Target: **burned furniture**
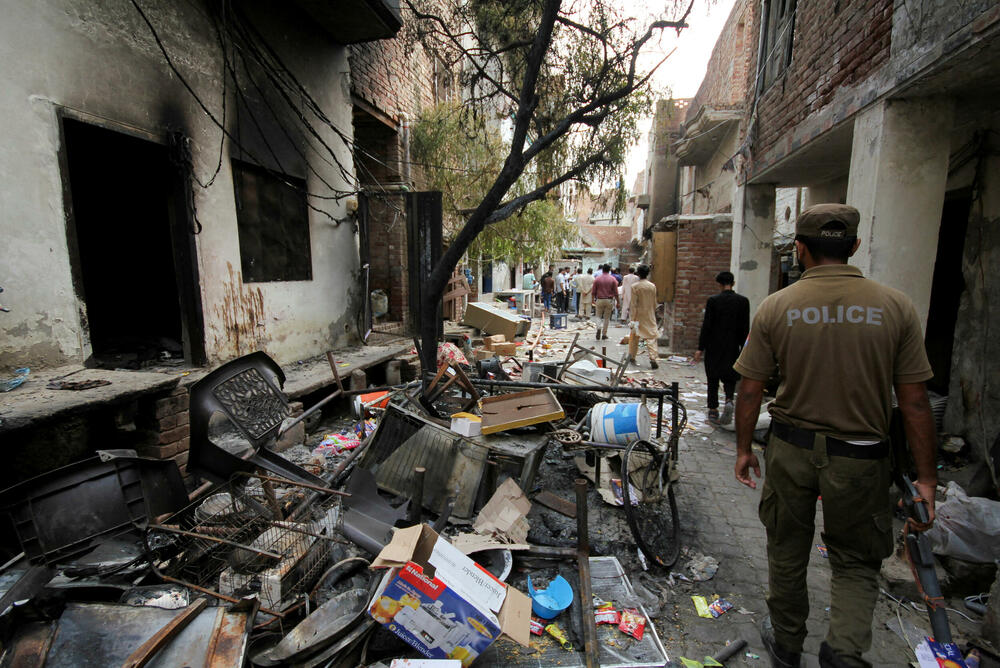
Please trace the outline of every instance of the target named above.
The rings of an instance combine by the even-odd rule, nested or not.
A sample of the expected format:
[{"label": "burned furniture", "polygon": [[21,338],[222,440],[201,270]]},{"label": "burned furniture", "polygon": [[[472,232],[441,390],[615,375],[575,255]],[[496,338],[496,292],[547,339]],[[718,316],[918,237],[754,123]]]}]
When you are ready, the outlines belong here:
[{"label": "burned furniture", "polygon": [[[336,497],[330,504],[314,504],[309,513],[286,514],[286,509],[273,493],[274,488],[251,476],[215,487],[210,495],[198,499],[160,524],[151,524],[145,534],[147,551],[152,555],[152,569],[163,581],[179,584],[234,604],[248,595],[258,595],[262,612],[281,618],[297,603],[328,564],[331,542],[348,542],[338,530],[339,492],[329,492]],[[287,486],[318,490],[323,488],[288,480],[279,482]]]},{"label": "burned furniture", "polygon": [[[288,403],[281,389],[286,377],[277,364],[263,352],[254,352],[223,365],[194,384],[190,391],[190,442],[189,469],[216,483],[227,482],[236,472],[251,473],[261,467],[291,480],[325,487],[325,481],[266,449],[278,437],[283,420],[288,416]],[[222,413],[251,447],[243,457],[235,454],[215,443],[211,438],[210,423],[215,413]]]},{"label": "burned furniture", "polygon": [[471,519],[475,510],[475,503],[488,456],[487,448],[396,405],[390,405],[378,425],[371,442],[358,462],[357,468],[371,470],[380,489],[406,497],[411,494],[414,484],[414,469],[425,468],[422,502],[424,507],[436,513],[443,513],[450,499],[454,499],[453,515],[461,519]]},{"label": "burned furniture", "polygon": [[140,528],[159,515],[175,512],[187,503],[187,494],[175,461],[138,458],[132,450],[100,451],[96,457],[53,470],[0,492],[0,505],[6,509],[21,549],[30,560],[51,565],[94,548],[102,540],[130,532],[138,542]]}]

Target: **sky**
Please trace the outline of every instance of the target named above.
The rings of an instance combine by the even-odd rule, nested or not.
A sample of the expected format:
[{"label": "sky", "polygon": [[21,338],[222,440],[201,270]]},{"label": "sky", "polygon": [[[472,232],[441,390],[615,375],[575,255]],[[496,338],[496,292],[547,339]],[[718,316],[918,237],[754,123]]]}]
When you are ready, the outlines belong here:
[{"label": "sky", "polygon": [[[690,27],[684,29],[678,37],[675,31],[666,31],[655,47],[650,50],[647,66],[651,66],[676,46],[676,50],[658,70],[655,76],[655,82],[658,87],[669,88],[674,98],[689,98],[695,95],[705,74],[707,65],[716,41],[736,0],[696,0],[695,5],[687,21]],[[626,185],[631,189],[637,174],[644,168],[648,150],[647,135],[652,122],[650,117],[641,126],[643,139],[630,152],[626,174]],[[654,10],[657,5],[670,4],[653,0],[625,0],[624,5],[632,7],[636,15],[645,15]]]}]

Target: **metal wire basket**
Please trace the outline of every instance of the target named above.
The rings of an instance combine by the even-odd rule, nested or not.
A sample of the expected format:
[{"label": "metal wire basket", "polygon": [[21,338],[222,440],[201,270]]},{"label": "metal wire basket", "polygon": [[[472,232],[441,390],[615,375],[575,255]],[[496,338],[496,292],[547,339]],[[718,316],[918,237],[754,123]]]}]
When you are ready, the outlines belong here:
[{"label": "metal wire basket", "polygon": [[306,593],[328,564],[331,542],[347,542],[336,528],[341,510],[339,496],[290,514],[289,510],[301,504],[304,493],[300,484],[286,480],[272,486],[271,481],[248,477],[220,485],[208,496],[194,502],[162,523],[149,526],[146,533],[147,546],[153,555],[153,570],[162,578],[230,602],[252,595],[259,596],[262,611],[280,617]]}]

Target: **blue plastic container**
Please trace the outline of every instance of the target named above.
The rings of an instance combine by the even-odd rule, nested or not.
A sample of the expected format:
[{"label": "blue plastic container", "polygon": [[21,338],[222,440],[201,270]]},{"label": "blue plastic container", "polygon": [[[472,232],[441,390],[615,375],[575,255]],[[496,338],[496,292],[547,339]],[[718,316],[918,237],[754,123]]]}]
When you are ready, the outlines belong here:
[{"label": "blue plastic container", "polygon": [[543,590],[535,590],[529,575],[527,579],[528,593],[532,600],[532,610],[535,615],[544,619],[552,619],[571,605],[574,597],[573,589],[566,579],[559,575],[549,583],[548,588]]}]

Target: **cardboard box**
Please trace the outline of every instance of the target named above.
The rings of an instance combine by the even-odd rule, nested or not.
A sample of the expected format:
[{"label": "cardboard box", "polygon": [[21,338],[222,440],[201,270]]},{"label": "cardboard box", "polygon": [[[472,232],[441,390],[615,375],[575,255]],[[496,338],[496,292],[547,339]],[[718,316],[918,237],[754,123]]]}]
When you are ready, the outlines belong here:
[{"label": "cardboard box", "polygon": [[542,388],[495,396],[485,397],[479,401],[482,418],[482,431],[484,435],[535,424],[562,419],[565,415],[560,403],[549,388]]},{"label": "cardboard box", "polygon": [[465,436],[477,436],[481,434],[481,417],[465,412],[461,412],[451,415],[451,431],[458,433]]},{"label": "cardboard box", "polygon": [[529,623],[532,602],[525,594],[501,582],[442,538],[426,524],[396,530],[392,539],[373,562],[372,568],[389,568],[369,606],[369,615],[425,656],[432,659],[458,659],[466,667],[500,636],[504,635],[524,646],[529,646]]},{"label": "cardboard box", "polygon": [[498,334],[496,335],[483,336],[483,348],[488,350],[492,350],[496,344],[503,343],[507,340],[504,334]]},{"label": "cardboard box", "polygon": [[499,356],[512,356],[516,354],[517,348],[516,343],[495,343],[492,349],[495,354]]},{"label": "cardboard box", "polygon": [[529,322],[523,319],[515,313],[508,310],[495,308],[484,302],[471,302],[467,305],[462,324],[477,328],[487,335],[498,334],[503,334],[506,341],[513,341],[519,334],[527,332]]},{"label": "cardboard box", "polygon": [[480,348],[473,351],[474,361],[479,361],[484,359],[488,359],[493,357],[497,354],[492,350],[484,348]]}]

